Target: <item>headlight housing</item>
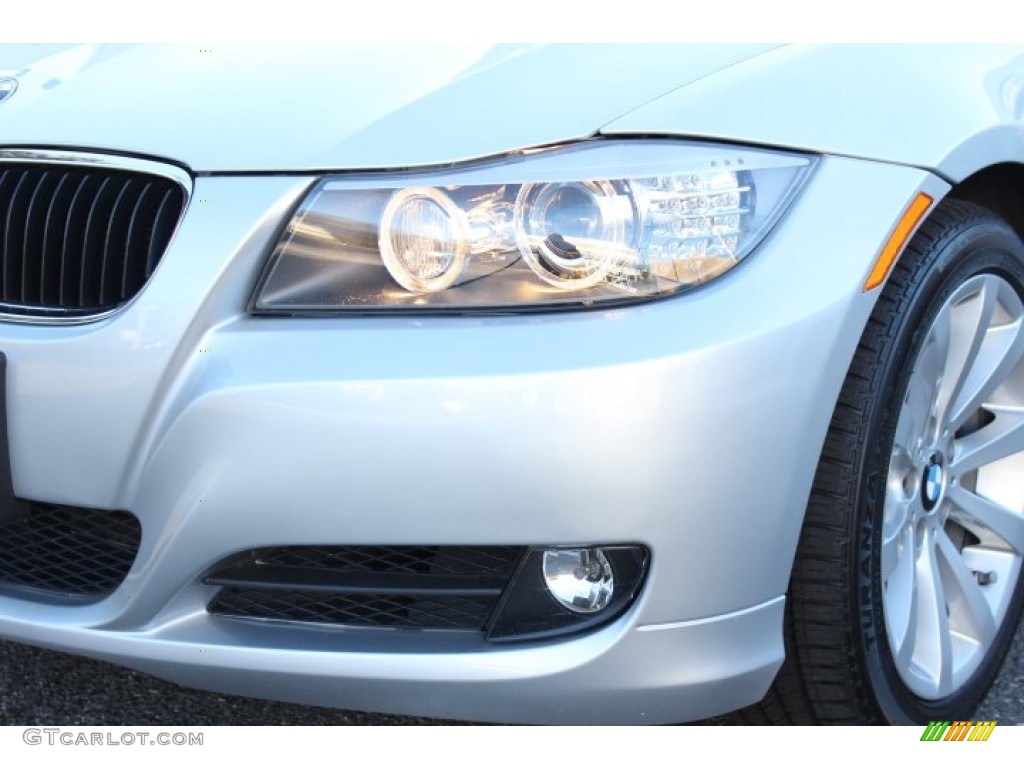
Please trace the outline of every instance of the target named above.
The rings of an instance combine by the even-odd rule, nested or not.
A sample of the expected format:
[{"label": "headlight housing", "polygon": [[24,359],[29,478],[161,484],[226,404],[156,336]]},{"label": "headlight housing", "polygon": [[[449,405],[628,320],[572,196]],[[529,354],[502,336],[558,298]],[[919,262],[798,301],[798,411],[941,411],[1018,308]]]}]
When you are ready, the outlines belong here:
[{"label": "headlight housing", "polygon": [[749,254],[782,214],[812,170],[815,160],[804,155],[680,141],[594,141],[559,148],[524,152],[495,161],[435,171],[330,176],[315,185],[289,223],[264,272],[250,308],[256,314],[295,314],[401,312],[472,312],[499,313],[625,303],[671,295],[722,275]]}]

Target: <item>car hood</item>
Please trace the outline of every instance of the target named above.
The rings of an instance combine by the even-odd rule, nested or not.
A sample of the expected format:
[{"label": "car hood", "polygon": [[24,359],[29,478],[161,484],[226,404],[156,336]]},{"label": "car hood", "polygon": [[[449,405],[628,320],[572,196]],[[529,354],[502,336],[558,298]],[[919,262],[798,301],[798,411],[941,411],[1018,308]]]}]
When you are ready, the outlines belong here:
[{"label": "car hood", "polygon": [[443,164],[590,136],[615,119],[674,90],[776,47],[767,45],[605,46],[357,46],[353,47],[119,46],[0,46],[0,76],[16,77],[20,85],[0,107],[0,145],[110,150],[170,159],[198,171],[296,171],[389,168]]}]

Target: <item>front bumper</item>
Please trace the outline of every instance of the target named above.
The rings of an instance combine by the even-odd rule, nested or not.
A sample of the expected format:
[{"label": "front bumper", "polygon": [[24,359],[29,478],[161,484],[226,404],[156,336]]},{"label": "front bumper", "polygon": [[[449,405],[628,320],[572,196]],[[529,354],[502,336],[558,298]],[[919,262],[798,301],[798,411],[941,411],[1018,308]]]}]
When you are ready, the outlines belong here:
[{"label": "front bumper", "polygon": [[[782,661],[782,604],[806,500],[833,404],[874,299],[859,290],[896,218],[918,190],[941,198],[946,185],[920,170],[827,157],[791,212],[747,263],[693,294],[633,308],[520,317],[279,319],[251,318],[243,311],[270,244],[310,178],[197,178],[191,208],[154,278],[136,301],[109,319],[76,327],[3,325],[0,346],[9,359],[8,403],[14,488],[21,498],[135,512],[144,527],[139,556],[123,586],[102,602],[74,608],[0,596],[0,636],[115,661],[198,687],[333,706],[478,719],[560,722],[664,722],[712,715],[756,701]],[[653,554],[647,584],[637,604],[613,625],[583,637],[513,648],[485,648],[411,633],[268,626],[207,616],[205,606],[213,591],[199,580],[212,565],[240,549],[309,544],[590,545],[626,541],[646,544]]]},{"label": "front bumper", "polygon": [[[784,600],[779,600],[712,620],[635,628],[628,618],[593,634],[552,644],[501,648],[459,643],[450,636],[440,643],[427,636],[417,646],[402,636],[383,642],[377,632],[294,629],[211,621],[199,614],[147,630],[113,631],[0,619],[0,634],[35,644],[111,661],[189,686],[243,695],[358,710],[482,721],[578,724],[636,724],[681,721],[735,709],[750,702],[751,692],[766,690],[782,660],[778,647],[769,639],[780,635]],[[7,601],[0,601],[0,613],[11,614]]]}]

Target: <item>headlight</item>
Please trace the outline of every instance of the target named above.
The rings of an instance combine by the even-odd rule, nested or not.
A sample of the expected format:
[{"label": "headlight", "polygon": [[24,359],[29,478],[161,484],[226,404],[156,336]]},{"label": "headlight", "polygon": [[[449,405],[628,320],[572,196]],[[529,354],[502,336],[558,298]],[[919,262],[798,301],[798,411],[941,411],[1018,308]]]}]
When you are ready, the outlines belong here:
[{"label": "headlight", "polygon": [[350,312],[504,312],[638,301],[670,295],[723,274],[749,254],[786,208],[813,167],[814,158],[770,151],[672,141],[592,141],[557,149],[521,153],[493,162],[437,171],[327,177],[318,183],[300,206],[273,252],[250,308],[260,314],[301,314]]}]

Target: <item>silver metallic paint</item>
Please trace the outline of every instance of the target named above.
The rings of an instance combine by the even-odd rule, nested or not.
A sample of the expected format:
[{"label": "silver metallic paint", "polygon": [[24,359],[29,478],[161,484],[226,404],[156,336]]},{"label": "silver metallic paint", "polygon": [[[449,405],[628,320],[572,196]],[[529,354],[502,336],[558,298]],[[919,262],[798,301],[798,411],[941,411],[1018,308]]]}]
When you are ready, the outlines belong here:
[{"label": "silver metallic paint", "polygon": [[[140,559],[121,588],[100,604],[62,608],[0,596],[0,635],[106,659],[199,687],[336,706],[503,720],[661,722],[711,715],[759,699],[782,659],[781,607],[810,483],[835,399],[876,295],[860,289],[899,214],[920,190],[939,200],[956,180],[991,162],[1024,157],[1020,51],[1001,47],[916,50],[753,46],[663,49],[485,47],[313,53],[310,67],[283,53],[259,86],[249,76],[263,51],[224,49],[208,60],[192,48],[0,50],[0,67],[27,68],[18,99],[4,106],[0,146],[91,147],[165,158],[200,171],[276,171],[284,175],[196,177],[191,205],[159,269],[139,299],[115,315],[81,326],[0,325],[0,348],[8,357],[10,426],[15,490],[25,498],[134,510],[144,522]],[[750,259],[719,280],[677,299],[617,310],[500,318],[257,319],[243,312],[279,228],[320,171],[427,166],[592,135],[690,135],[829,152],[793,209]],[[407,637],[211,620],[202,608],[211,591],[196,581],[205,568],[233,550],[282,543],[598,543],[624,540],[653,547],[651,576],[636,607],[605,630],[566,642],[519,648],[413,647]],[[260,96],[282,96],[272,121]],[[194,89],[202,77],[222,83],[218,89]],[[571,89],[574,109],[559,109]]]},{"label": "silver metallic paint", "polygon": [[468,44],[380,46],[217,46],[208,54],[193,46],[0,46],[0,72],[20,71],[19,98],[5,105],[0,144],[105,149],[166,158],[200,171],[302,171],[378,169],[439,165],[595,135],[676,135],[743,142],[865,158],[927,168],[956,181],[991,163],[1019,160],[1024,152],[1024,52],[1016,45],[862,45],[496,46]]},{"label": "silver metallic paint", "polygon": [[5,55],[24,69],[18,99],[5,106],[0,143],[105,148],[177,160],[197,171],[280,171],[369,169],[444,164],[590,136],[603,124],[686,83],[773,47],[768,45],[622,46],[611,50],[591,45],[535,46],[471,43],[459,45],[321,46],[216,45],[209,54],[194,46],[71,46],[59,52],[46,50],[36,59],[32,47],[0,46],[0,73],[6,68]]},{"label": "silver metallic paint", "polygon": [[[555,719],[571,699],[574,719],[663,721],[711,714],[758,698],[783,654],[777,619],[745,629],[741,656],[708,657],[708,648],[732,649],[738,614],[782,597],[813,471],[834,400],[874,296],[859,289],[898,212],[920,189],[941,197],[946,185],[920,170],[826,157],[792,212],[751,258],[723,279],[677,299],[617,310],[499,318],[262,319],[241,312],[281,221],[310,184],[309,178],[197,178],[193,197],[222,201],[217,207],[194,204],[143,297],[115,317],[78,327],[0,326],[0,347],[9,357],[12,456],[16,491],[24,497],[134,510],[143,521],[143,548],[129,578],[111,598],[92,606],[61,609],[0,598],[0,634],[114,660],[204,687],[349,706],[481,717]],[[326,658],[315,646],[323,629],[279,635],[273,664],[258,662],[251,629],[208,619],[202,609],[211,592],[195,583],[204,570],[230,552],[273,543],[599,543],[625,540],[650,544],[655,555],[642,602],[615,627],[565,647],[611,642],[599,655],[631,672],[633,694],[579,699],[579,693],[629,688],[612,668],[566,676],[564,687],[518,661],[564,651],[489,650],[483,668],[456,651],[415,671],[411,658],[396,672],[387,653],[376,662]],[[667,660],[673,681],[645,691],[631,670],[652,661],[650,642],[632,639],[640,628],[683,622],[668,633],[680,656]],[[496,696],[483,670],[505,668],[517,700]],[[731,669],[712,694],[702,680],[710,657]],[[397,676],[423,695],[389,699]],[[185,653],[199,644],[213,648],[216,664]],[[307,673],[288,673],[315,664],[321,681],[311,688]],[[170,634],[185,646],[175,653],[156,641]],[[462,668],[437,680],[433,663]],[[268,668],[268,676],[242,673],[249,663]],[[534,695],[547,707],[516,710]],[[837,200],[858,206],[856,222]]]}]

